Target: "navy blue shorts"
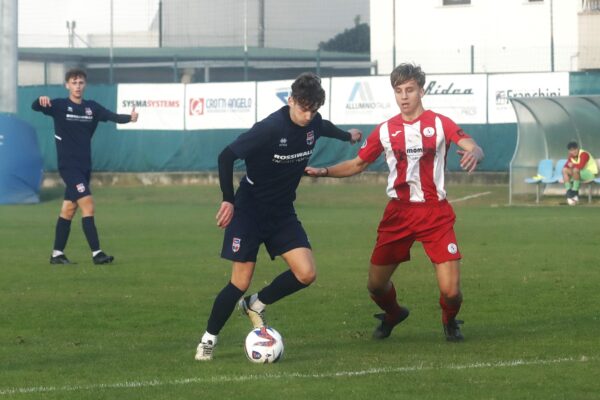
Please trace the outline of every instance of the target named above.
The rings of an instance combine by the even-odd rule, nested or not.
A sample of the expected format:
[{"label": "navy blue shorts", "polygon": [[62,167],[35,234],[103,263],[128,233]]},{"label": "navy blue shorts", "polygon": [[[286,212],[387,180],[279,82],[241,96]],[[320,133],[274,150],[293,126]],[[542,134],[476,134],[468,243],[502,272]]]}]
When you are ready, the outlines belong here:
[{"label": "navy blue shorts", "polygon": [[221,257],[235,262],[256,262],[259,246],[264,243],[271,259],[296,248],[311,248],[307,235],[296,215],[293,205],[277,206],[258,206],[252,202],[241,202],[237,196],[233,219],[226,229],[221,253]]},{"label": "navy blue shorts", "polygon": [[83,197],[91,195],[89,184],[91,174],[91,170],[85,171],[74,169],[63,169],[58,171],[66,186],[64,199],[74,202]]}]

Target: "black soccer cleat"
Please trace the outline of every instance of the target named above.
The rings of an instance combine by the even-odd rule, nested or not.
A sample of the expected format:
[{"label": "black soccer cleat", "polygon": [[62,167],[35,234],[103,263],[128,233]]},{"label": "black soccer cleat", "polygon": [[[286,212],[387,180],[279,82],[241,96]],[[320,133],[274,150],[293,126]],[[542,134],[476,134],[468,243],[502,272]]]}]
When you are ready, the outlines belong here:
[{"label": "black soccer cleat", "polygon": [[385,313],[376,314],[373,316],[381,321],[380,325],[374,330],[372,337],[375,339],[384,339],[390,336],[392,331],[396,325],[400,324],[403,321],[408,317],[410,313],[407,308],[402,307],[400,312],[395,320],[391,322],[387,322],[385,319]]},{"label": "black soccer cleat", "polygon": [[451,319],[447,324],[443,324],[444,332],[447,341],[452,342],[459,342],[464,340],[464,337],[461,332],[459,325],[461,325],[465,322],[461,320]]},{"label": "black soccer cleat", "polygon": [[113,256],[110,256],[101,251],[100,253],[96,254],[93,258],[93,260],[94,264],[98,265],[103,264],[108,264],[113,262],[114,258]]},{"label": "black soccer cleat", "polygon": [[60,254],[62,255],[55,256],[51,256],[50,259],[50,264],[61,265],[74,264],[76,263],[73,263],[67,258],[65,254]]}]

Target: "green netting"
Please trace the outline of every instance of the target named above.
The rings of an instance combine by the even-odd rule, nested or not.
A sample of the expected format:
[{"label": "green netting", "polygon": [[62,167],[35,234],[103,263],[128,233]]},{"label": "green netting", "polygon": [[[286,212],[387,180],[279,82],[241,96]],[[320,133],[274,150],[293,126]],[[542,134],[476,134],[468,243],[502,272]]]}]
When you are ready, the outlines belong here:
[{"label": "green netting", "polygon": [[[540,98],[525,98],[511,99],[518,121],[517,143],[513,157],[510,164],[510,203],[520,196],[534,194],[536,190],[535,185],[525,183],[525,179],[536,175],[539,161],[543,159],[552,159],[554,164],[560,159],[567,158],[566,144],[571,141],[577,141],[582,149],[588,150],[595,158],[600,157],[600,96],[570,96],[566,97]],[[548,192],[553,188],[560,188],[561,184],[551,184],[544,187]]]}]

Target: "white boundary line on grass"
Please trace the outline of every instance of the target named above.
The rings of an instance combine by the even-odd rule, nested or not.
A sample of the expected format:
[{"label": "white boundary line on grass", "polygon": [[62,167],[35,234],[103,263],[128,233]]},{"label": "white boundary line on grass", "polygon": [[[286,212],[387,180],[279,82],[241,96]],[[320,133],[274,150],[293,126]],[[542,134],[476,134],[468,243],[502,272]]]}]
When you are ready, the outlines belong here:
[{"label": "white boundary line on grass", "polygon": [[376,368],[354,371],[343,371],[311,374],[307,373],[256,374],[235,376],[222,375],[209,378],[202,378],[198,377],[181,379],[169,380],[128,381],[113,383],[104,383],[85,385],[47,386],[12,388],[0,389],[0,396],[7,396],[20,394],[60,392],[87,391],[109,389],[121,389],[142,388],[172,385],[181,385],[205,383],[209,384],[239,382],[258,380],[297,379],[316,379],[363,376],[385,373],[395,373],[440,370],[459,370],[493,368],[507,368],[523,366],[556,364],[570,362],[588,362],[590,358],[583,356],[579,358],[569,357],[545,360],[515,360],[491,362],[483,362],[468,364],[452,364],[444,366],[428,366],[422,365],[388,368]]},{"label": "white boundary line on grass", "polygon": [[491,193],[489,190],[488,192],[484,192],[478,193],[460,198],[448,201],[451,203],[454,203],[464,201],[475,198],[480,197],[491,194]]}]

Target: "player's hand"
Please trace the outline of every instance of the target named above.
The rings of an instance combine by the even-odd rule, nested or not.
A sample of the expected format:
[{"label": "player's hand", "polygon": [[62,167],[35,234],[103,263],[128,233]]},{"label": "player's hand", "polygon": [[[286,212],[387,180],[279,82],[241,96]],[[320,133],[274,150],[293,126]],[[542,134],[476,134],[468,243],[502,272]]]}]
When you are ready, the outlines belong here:
[{"label": "player's hand", "polygon": [[353,144],[354,144],[361,141],[362,139],[362,132],[359,130],[355,128],[351,128],[348,132],[351,134],[351,138],[350,143]]},{"label": "player's hand", "polygon": [[46,107],[51,107],[51,101],[49,97],[47,96],[40,96],[38,100],[40,105],[41,106],[45,108]]},{"label": "player's hand", "polygon": [[216,218],[217,222],[217,226],[221,228],[226,228],[232,220],[234,212],[234,206],[231,202],[222,201],[220,208],[217,213]]},{"label": "player's hand", "polygon": [[323,167],[321,168],[317,168],[308,166],[306,167],[305,168],[305,173],[310,176],[313,177],[323,177],[328,175],[328,169]]},{"label": "player's hand", "polygon": [[138,114],[135,110],[135,106],[134,104],[131,114],[131,122],[137,122],[138,118]]},{"label": "player's hand", "polygon": [[460,149],[462,150],[457,150],[457,154],[461,155],[460,165],[463,170],[470,172],[474,171],[482,157],[482,155],[478,154],[478,150],[472,151],[467,151]]}]

